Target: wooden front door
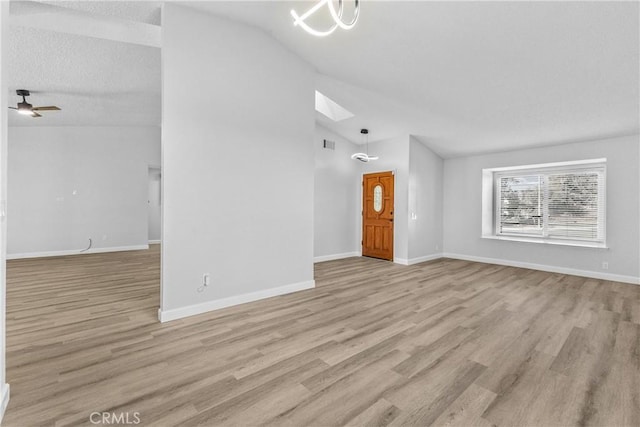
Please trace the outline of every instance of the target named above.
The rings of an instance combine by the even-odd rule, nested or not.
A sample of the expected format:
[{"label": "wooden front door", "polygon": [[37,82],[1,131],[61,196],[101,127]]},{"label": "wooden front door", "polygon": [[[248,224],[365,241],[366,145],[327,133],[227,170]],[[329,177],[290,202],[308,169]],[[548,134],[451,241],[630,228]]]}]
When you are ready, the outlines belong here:
[{"label": "wooden front door", "polygon": [[393,243],[394,183],[394,177],[393,172],[383,172],[363,175],[363,186],[362,255],[393,261]]}]

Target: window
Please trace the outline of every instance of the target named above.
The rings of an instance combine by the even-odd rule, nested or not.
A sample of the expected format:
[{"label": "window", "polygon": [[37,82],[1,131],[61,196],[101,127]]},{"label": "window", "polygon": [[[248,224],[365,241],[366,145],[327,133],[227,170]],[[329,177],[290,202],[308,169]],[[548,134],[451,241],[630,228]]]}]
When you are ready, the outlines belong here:
[{"label": "window", "polygon": [[[491,200],[492,209],[483,213],[493,216],[492,221],[483,221],[483,236],[506,239],[592,246],[605,246],[605,181],[606,159],[599,159],[587,161],[490,169],[484,171],[485,179],[491,178],[493,188]],[[490,224],[490,234],[486,229],[486,224]],[[483,201],[488,197],[484,194]],[[491,188],[485,184],[484,188]]]}]

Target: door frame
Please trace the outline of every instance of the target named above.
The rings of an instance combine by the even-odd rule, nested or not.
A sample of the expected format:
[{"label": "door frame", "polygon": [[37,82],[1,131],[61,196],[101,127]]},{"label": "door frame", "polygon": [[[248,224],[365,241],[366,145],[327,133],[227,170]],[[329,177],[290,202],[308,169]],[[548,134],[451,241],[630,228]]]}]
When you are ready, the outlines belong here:
[{"label": "door frame", "polygon": [[[160,165],[152,164],[148,164],[147,171],[148,174],[147,183],[149,186],[149,176],[153,171],[157,171],[159,175],[160,192],[159,196],[160,208],[160,236],[159,240],[151,240],[147,239],[149,244],[162,244],[162,191],[163,187],[162,178],[162,169]],[[148,215],[148,209],[147,212]]]},{"label": "door frame", "polygon": [[[365,175],[369,175],[385,173],[391,173],[393,177],[393,211],[394,218],[392,228],[392,250],[390,262],[395,262],[396,226],[395,216],[396,206],[396,194],[395,189],[396,187],[397,169],[388,169],[386,170],[382,170],[362,172],[360,178],[360,197],[358,202],[361,213],[359,217],[360,221],[360,255],[363,256],[364,232],[364,205],[365,201],[364,180]],[[381,258],[376,259],[387,260]]]}]

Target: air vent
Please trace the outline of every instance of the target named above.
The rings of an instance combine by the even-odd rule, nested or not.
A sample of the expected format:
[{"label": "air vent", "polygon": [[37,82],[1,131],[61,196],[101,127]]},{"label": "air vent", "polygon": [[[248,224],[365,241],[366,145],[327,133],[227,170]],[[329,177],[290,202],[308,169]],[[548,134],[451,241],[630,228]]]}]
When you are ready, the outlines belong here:
[{"label": "air vent", "polygon": [[335,150],[335,141],[332,141],[324,139],[323,142],[323,148],[333,150]]}]

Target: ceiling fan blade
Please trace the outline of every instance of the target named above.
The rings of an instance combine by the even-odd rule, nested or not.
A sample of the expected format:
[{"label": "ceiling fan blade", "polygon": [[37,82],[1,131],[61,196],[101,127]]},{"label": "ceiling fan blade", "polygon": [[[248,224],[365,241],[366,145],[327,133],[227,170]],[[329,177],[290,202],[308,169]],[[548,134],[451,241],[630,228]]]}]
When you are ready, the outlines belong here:
[{"label": "ceiling fan blade", "polygon": [[34,111],[33,110],[33,115],[31,116],[35,118],[42,117],[41,115]]},{"label": "ceiling fan blade", "polygon": [[17,108],[15,107],[9,107],[7,108],[17,110]]},{"label": "ceiling fan blade", "polygon": [[33,106],[32,111],[57,111],[62,110],[58,107],[56,106],[43,106],[39,107],[34,107]]}]

